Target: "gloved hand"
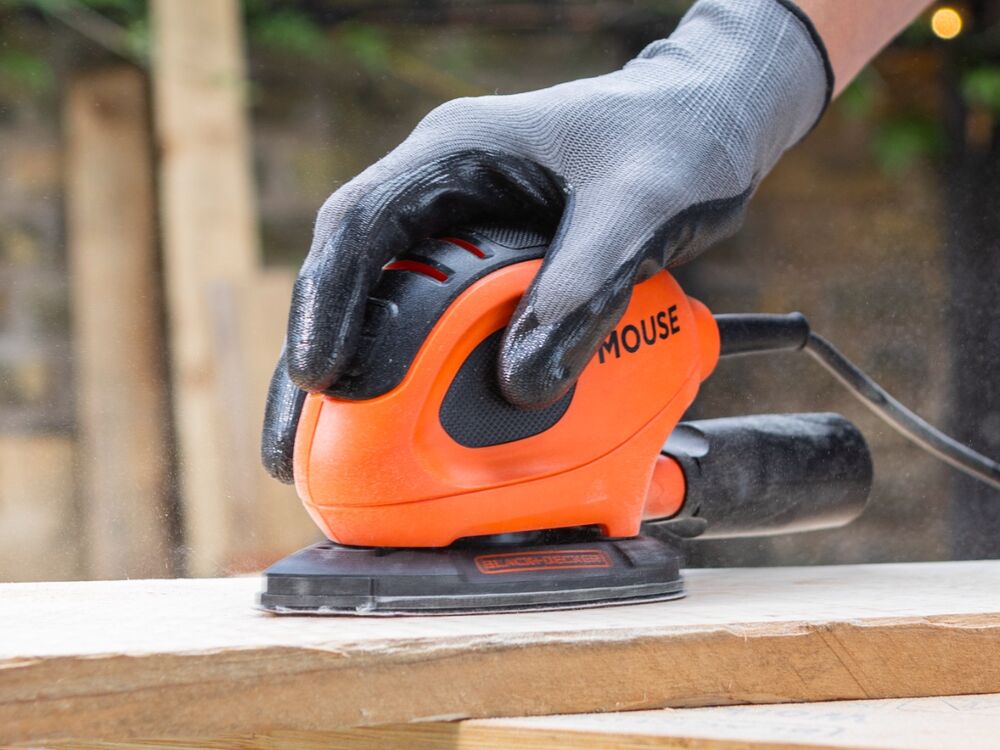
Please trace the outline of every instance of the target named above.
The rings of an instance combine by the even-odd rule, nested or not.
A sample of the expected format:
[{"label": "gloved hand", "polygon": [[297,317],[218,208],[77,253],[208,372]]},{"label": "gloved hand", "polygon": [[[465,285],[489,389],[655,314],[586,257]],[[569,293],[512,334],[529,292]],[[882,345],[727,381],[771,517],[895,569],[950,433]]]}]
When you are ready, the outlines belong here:
[{"label": "gloved hand", "polygon": [[537,278],[522,299],[506,332],[498,365],[502,392],[514,404],[533,408],[553,402],[567,391],[627,307],[632,287],[665,266],[682,263],[738,228],[748,198],[785,149],[804,136],[824,111],[834,80],[821,42],[805,15],[786,0],[697,0],[670,38],[653,43],[620,71],[524,94],[457,99],[432,110],[401,145],[335,192],[319,212],[312,247],[295,284],[285,350],[270,389],[263,441],[263,463],[274,476],[291,482],[291,452],[302,390],[325,390],[348,367],[357,342],[368,293],[385,263],[423,238],[472,222],[534,219],[555,234]]}]

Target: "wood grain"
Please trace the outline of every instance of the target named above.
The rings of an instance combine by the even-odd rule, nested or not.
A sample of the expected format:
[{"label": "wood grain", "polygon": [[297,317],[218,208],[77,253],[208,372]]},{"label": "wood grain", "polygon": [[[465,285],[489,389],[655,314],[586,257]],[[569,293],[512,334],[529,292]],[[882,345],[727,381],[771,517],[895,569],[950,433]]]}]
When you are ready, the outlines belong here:
[{"label": "wood grain", "polygon": [[311,731],[448,719],[650,709],[664,707],[904,697],[1000,692],[1000,562],[960,562],[892,565],[689,571],[690,598],[676,602],[553,613],[416,618],[280,618],[253,611],[256,578],[0,585],[0,742],[26,742],[49,738],[208,737],[234,734]]},{"label": "wood grain", "polygon": [[995,750],[1000,732],[1000,694],[925,698],[661,710],[546,717],[477,720],[349,729],[333,732],[276,732],[265,736],[241,735],[198,740],[150,740],[134,742],[73,742],[61,747],[77,750],[192,750],[196,748],[239,748],[243,750],[316,750],[333,747],[349,750],[483,750],[500,747],[515,750],[637,750],[644,748],[699,750],[742,750],[764,748],[783,750]]}]

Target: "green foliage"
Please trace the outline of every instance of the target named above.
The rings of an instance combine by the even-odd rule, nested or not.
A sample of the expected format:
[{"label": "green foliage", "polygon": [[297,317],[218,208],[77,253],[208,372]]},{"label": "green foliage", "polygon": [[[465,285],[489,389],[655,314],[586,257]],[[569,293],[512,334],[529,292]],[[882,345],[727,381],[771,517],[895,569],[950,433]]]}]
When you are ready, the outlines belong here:
[{"label": "green foliage", "polygon": [[39,94],[49,90],[53,84],[53,77],[49,66],[43,58],[30,52],[12,48],[0,49],[0,78],[7,86],[24,91],[29,94]]},{"label": "green foliage", "polygon": [[851,119],[860,120],[869,118],[873,113],[877,97],[877,83],[876,78],[870,68],[865,68],[843,91],[837,99],[837,108]]},{"label": "green foliage", "polygon": [[346,22],[339,25],[335,31],[335,38],[338,44],[352,57],[371,72],[380,72],[388,69],[390,61],[390,44],[383,32],[375,27],[367,24],[352,22]]},{"label": "green foliage", "polygon": [[[82,15],[84,21],[97,22],[112,42],[105,44],[111,53],[143,63],[149,59],[151,43],[147,0],[0,0],[0,86],[31,95],[50,90],[53,85],[53,76],[45,52],[20,32],[23,27],[33,27],[36,38],[40,28],[46,33],[75,27],[74,19]],[[327,27],[293,4],[270,0],[241,0],[249,42],[317,65],[353,64],[376,76],[391,71],[394,51],[387,35],[380,29],[369,24],[349,20]],[[39,26],[39,19],[48,19],[50,31]],[[200,0],[175,0],[179,2],[196,2]],[[91,43],[104,44],[100,39]]]},{"label": "green foliage", "polygon": [[61,6],[65,8],[77,5],[83,5],[99,12],[116,16],[120,21],[124,18],[132,19],[146,16],[147,0],[28,0],[28,4],[35,4],[39,6]]},{"label": "green foliage", "polygon": [[935,40],[935,37],[930,24],[928,14],[922,14],[906,26],[900,34],[898,40],[903,43],[909,45],[917,45]]},{"label": "green foliage", "polygon": [[51,90],[54,80],[51,70],[51,61],[40,48],[39,40],[54,32],[69,29],[114,54],[142,64],[149,58],[149,37],[146,0],[0,0],[0,82],[6,89],[29,94],[38,94]]},{"label": "green foliage", "polygon": [[292,9],[269,10],[260,3],[254,3],[247,9],[249,33],[252,40],[276,50],[300,56],[316,62],[322,62],[329,53],[329,41],[322,27],[302,13]]},{"label": "green foliage", "polygon": [[2,0],[12,8],[18,7],[38,10],[44,13],[52,13],[72,11],[81,7],[101,14],[116,22],[125,23],[145,18],[147,14],[147,0]]},{"label": "green foliage", "polygon": [[886,176],[901,177],[920,162],[936,158],[942,154],[945,140],[941,125],[934,111],[911,105],[900,111],[893,109],[886,98],[887,90],[874,68],[867,66],[836,100],[836,107],[845,117],[863,123],[870,134],[870,149],[872,157]]},{"label": "green foliage", "polygon": [[1000,65],[992,64],[985,64],[967,71],[963,74],[961,84],[963,97],[969,105],[987,110],[996,116],[1000,116]]},{"label": "green foliage", "polygon": [[137,59],[145,61],[149,60],[151,53],[151,35],[149,21],[147,16],[144,15],[130,20],[126,25],[126,37],[127,45]]},{"label": "green foliage", "polygon": [[372,73],[382,72],[389,68],[390,43],[382,31],[372,25],[351,21],[344,21],[328,29],[315,21],[306,14],[293,8],[277,6],[267,0],[250,0],[244,5],[250,39],[277,52],[297,56],[317,64],[326,64],[346,56]]},{"label": "green foliage", "polygon": [[916,113],[888,118],[878,126],[873,136],[873,147],[874,155],[884,172],[890,175],[902,175],[918,162],[941,153],[943,145],[943,137],[939,124],[931,118]]}]

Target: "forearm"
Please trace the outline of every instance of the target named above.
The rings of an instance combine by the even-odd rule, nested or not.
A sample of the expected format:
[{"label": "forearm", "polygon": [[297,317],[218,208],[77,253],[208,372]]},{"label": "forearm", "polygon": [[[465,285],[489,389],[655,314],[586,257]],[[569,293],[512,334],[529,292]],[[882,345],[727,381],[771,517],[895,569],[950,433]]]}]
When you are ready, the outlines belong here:
[{"label": "forearm", "polygon": [[865,65],[909,23],[930,4],[930,0],[795,0],[797,5],[809,16],[826,47],[835,76],[834,96],[842,91]]}]

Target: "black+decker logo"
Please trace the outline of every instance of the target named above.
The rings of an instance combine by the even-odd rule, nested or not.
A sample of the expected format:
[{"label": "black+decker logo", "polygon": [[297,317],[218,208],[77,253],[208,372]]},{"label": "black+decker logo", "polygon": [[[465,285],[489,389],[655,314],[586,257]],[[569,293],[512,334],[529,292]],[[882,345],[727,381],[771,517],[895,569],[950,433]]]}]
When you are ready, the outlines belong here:
[{"label": "black+decker logo", "polygon": [[615,359],[619,359],[623,353],[633,354],[643,346],[650,346],[680,332],[679,320],[677,316],[677,305],[671,305],[666,309],[641,320],[638,325],[630,323],[614,330],[606,339],[598,350],[599,363],[604,364],[606,357],[613,355]]},{"label": "black+decker logo", "polygon": [[607,553],[599,549],[571,549],[565,550],[502,553],[477,556],[474,560],[476,566],[480,573],[489,575],[516,572],[541,571],[567,569],[612,568],[612,562]]}]

